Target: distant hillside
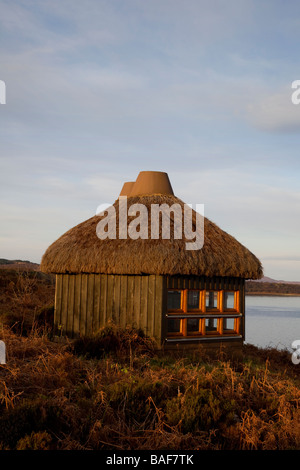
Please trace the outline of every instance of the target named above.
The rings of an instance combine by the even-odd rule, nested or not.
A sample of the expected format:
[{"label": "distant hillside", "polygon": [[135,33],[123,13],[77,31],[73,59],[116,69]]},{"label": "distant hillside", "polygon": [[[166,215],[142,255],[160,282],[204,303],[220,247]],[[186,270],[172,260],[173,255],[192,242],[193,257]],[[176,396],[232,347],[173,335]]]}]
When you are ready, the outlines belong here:
[{"label": "distant hillside", "polygon": [[272,282],[268,281],[263,282],[259,281],[246,281],[245,287],[245,291],[247,295],[300,295],[300,283],[294,282],[276,281]]},{"label": "distant hillside", "polygon": [[277,280],[267,277],[263,277],[263,278],[255,282],[266,283],[266,282],[270,283],[291,284],[299,284],[300,286],[300,281],[291,281]]},{"label": "distant hillside", "polygon": [[36,263],[33,263],[27,260],[21,260],[15,259],[17,260],[11,260],[0,258],[0,269],[9,269],[24,270],[28,270],[39,271],[40,267],[40,265]]}]

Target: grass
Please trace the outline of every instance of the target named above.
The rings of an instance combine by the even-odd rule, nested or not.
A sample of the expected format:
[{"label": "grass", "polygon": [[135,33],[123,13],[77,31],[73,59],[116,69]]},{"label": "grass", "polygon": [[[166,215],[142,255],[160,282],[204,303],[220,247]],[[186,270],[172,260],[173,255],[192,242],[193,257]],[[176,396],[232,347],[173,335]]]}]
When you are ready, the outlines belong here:
[{"label": "grass", "polygon": [[[53,338],[50,325],[52,290],[50,280],[44,281],[44,291],[39,279],[31,286],[30,296],[19,298],[19,312],[24,327],[15,328],[16,314],[14,296],[2,307],[0,338],[5,341],[7,349],[7,363],[0,366],[0,450],[141,450],[277,450],[300,449],[300,367],[291,362],[290,352],[271,349],[261,349],[246,344],[240,358],[171,356],[156,353],[153,342],[140,331],[128,328],[123,330],[110,326],[91,337],[72,340]],[[1,292],[7,296],[7,284]]]}]

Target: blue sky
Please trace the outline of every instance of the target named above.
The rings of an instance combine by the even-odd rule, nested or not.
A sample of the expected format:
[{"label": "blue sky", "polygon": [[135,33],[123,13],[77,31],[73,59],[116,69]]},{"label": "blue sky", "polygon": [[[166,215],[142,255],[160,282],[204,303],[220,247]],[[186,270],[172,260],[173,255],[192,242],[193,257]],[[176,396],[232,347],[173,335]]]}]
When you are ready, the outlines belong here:
[{"label": "blue sky", "polygon": [[0,79],[6,83],[6,105],[0,105],[0,257],[28,259],[37,263],[48,246],[68,229],[92,216],[100,204],[115,201],[124,181],[133,181],[141,170],[166,171],[169,175],[175,194],[187,203],[204,204],[205,215],[239,240],[261,259],[266,276],[300,282],[300,145],[300,106],[292,103],[292,82],[300,78],[299,46],[300,42],[300,2],[272,0],[148,0],[56,0],[30,1],[0,0]]}]

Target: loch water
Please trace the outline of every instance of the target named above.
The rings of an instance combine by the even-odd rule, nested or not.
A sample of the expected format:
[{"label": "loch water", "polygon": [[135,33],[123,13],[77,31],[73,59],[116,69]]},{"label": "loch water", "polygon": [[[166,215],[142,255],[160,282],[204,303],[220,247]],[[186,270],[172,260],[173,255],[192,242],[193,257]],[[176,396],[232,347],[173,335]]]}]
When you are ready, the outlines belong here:
[{"label": "loch water", "polygon": [[267,348],[268,347],[276,348],[280,350],[285,349],[289,351],[293,351],[292,344],[295,340],[300,340],[300,296],[274,296],[268,295],[264,296],[258,295],[246,295],[246,318],[245,322],[246,332],[245,343],[249,343],[259,347]]}]

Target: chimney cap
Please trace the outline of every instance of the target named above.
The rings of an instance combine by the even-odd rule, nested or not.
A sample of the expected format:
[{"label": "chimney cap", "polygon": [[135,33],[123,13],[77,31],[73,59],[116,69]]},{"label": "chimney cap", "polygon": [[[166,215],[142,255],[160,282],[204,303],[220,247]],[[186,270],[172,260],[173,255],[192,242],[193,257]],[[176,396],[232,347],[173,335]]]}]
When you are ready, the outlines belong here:
[{"label": "chimney cap", "polygon": [[125,182],[123,185],[122,189],[119,196],[125,196],[129,197],[132,189],[135,183],[136,182]]},{"label": "chimney cap", "polygon": [[157,194],[174,195],[174,193],[167,173],[158,171],[141,171],[132,187],[131,186],[130,196],[148,195]]}]

